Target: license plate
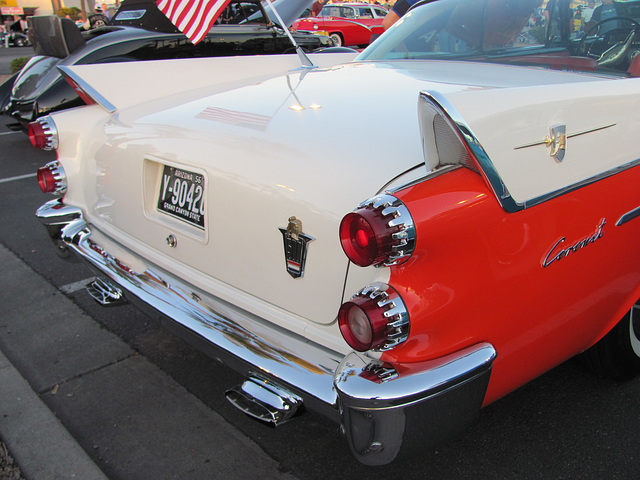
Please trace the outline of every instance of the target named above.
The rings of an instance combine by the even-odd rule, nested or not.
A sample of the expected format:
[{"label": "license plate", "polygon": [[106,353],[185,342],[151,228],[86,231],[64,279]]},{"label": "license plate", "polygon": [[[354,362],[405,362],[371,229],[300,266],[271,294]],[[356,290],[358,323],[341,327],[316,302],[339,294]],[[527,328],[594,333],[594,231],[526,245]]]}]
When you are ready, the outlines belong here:
[{"label": "license plate", "polygon": [[205,188],[205,180],[203,175],[193,172],[165,165],[163,171],[161,182],[157,207],[160,211],[201,229],[205,229],[205,208],[204,204]]}]

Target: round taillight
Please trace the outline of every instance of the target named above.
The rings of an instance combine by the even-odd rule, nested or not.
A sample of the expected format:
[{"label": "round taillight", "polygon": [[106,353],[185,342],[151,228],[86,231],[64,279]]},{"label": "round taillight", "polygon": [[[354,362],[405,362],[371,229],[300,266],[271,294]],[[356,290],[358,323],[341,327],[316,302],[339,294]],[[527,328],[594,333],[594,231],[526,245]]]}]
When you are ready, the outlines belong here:
[{"label": "round taillight", "polygon": [[341,307],[338,314],[338,323],[343,337],[350,347],[357,351],[378,350],[388,350],[405,341],[409,333],[409,316],[405,305],[398,292],[387,284],[377,283],[361,290],[350,300],[344,303]]},{"label": "round taillight", "polygon": [[50,116],[44,116],[29,124],[28,129],[29,138],[33,147],[45,150],[52,150],[58,148],[58,136],[55,124]]},{"label": "round taillight", "polygon": [[37,176],[38,182],[43,193],[62,194],[66,192],[67,186],[66,174],[61,164],[57,161],[53,161],[38,169],[37,172]]},{"label": "round taillight", "polygon": [[348,214],[342,219],[339,230],[342,248],[349,259],[358,266],[386,266],[404,263],[411,255],[415,247],[415,230],[412,218],[407,208],[400,200],[393,196],[384,194],[367,200],[360,205],[358,209]]},{"label": "round taillight", "polygon": [[46,139],[44,133],[43,128],[41,124],[37,122],[31,122],[28,127],[28,133],[31,143],[34,148],[43,149],[46,144]]}]

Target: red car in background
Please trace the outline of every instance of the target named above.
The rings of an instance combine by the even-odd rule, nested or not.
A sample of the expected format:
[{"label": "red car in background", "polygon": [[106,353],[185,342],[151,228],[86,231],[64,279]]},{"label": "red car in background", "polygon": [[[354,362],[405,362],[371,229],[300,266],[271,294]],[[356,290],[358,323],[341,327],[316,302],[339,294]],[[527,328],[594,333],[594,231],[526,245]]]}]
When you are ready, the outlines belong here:
[{"label": "red car in background", "polygon": [[318,17],[300,18],[293,23],[293,28],[298,31],[306,31],[329,35],[336,46],[365,46],[370,43],[372,35],[381,34],[384,30],[382,23],[388,11],[381,7],[365,3],[351,3],[347,4],[330,4],[323,7]]}]

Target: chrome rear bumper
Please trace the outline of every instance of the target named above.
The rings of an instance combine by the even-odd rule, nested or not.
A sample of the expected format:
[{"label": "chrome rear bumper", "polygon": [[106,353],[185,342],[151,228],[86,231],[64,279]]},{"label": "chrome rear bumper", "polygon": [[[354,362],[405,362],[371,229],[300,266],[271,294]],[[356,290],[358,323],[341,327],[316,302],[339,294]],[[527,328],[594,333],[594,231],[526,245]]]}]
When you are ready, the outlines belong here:
[{"label": "chrome rear bumper", "polygon": [[36,214],[57,246],[63,243],[143,304],[162,314],[169,329],[212,356],[252,379],[262,379],[272,386],[270,392],[282,388],[294,398],[301,398],[304,404],[340,423],[355,456],[364,464],[379,465],[391,462],[401,454],[411,453],[442,441],[467,427],[481,407],[496,353],[490,344],[482,343],[441,358],[421,363],[390,365],[361,354],[352,353],[345,357],[305,338],[279,328],[256,316],[195,287],[156,266],[149,267],[143,272],[135,272],[91,240],[91,232],[79,208],[65,206],[59,199],[44,204]]}]

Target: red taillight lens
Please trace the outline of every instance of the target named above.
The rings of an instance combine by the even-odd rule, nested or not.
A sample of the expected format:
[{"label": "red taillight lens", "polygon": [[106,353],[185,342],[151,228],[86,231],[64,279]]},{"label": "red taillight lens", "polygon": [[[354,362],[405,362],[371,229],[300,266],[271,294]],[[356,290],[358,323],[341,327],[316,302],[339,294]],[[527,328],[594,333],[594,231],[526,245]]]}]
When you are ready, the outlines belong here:
[{"label": "red taillight lens", "polygon": [[348,214],[342,219],[339,230],[342,247],[345,253],[352,262],[359,266],[365,267],[371,265],[378,266],[399,264],[405,262],[412,255],[415,245],[415,231],[412,218],[408,210],[400,200],[390,195],[381,195],[363,202],[357,210]]},{"label": "red taillight lens", "polygon": [[45,193],[62,194],[66,192],[67,186],[66,174],[62,166],[58,161],[53,161],[37,170],[37,177],[41,190]]},{"label": "red taillight lens", "polygon": [[55,190],[55,180],[51,171],[46,167],[42,167],[37,170],[37,176],[40,187],[43,193],[53,193]]},{"label": "red taillight lens", "polygon": [[343,249],[351,261],[360,266],[367,266],[372,264],[379,255],[377,236],[370,221],[377,223],[375,219],[366,219],[368,211],[360,213],[349,213],[343,219],[340,226],[340,237]]},{"label": "red taillight lens", "polygon": [[37,122],[31,122],[28,127],[28,132],[29,138],[33,147],[39,149],[43,149],[46,144],[46,140],[43,128],[41,124]]},{"label": "red taillight lens", "polygon": [[395,289],[385,284],[378,283],[373,285],[366,287],[355,295],[351,300],[344,303],[339,310],[338,321],[341,332],[346,342],[356,351],[379,350],[388,350],[407,340],[409,329],[409,316],[403,301]]},{"label": "red taillight lens", "polygon": [[52,150],[58,148],[58,136],[55,124],[50,116],[45,116],[29,124],[28,131],[30,142],[36,148],[46,150]]}]

